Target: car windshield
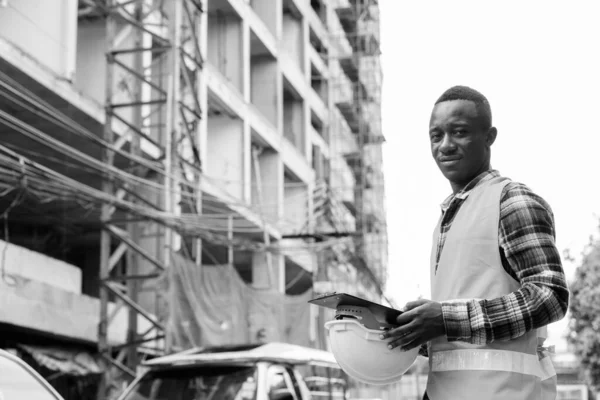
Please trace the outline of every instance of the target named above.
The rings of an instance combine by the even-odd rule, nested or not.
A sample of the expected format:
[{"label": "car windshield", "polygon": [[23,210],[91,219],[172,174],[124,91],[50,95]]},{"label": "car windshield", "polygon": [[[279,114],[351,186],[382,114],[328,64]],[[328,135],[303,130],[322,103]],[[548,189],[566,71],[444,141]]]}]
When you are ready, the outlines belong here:
[{"label": "car windshield", "polygon": [[256,400],[257,367],[237,366],[212,366],[199,366],[152,370],[145,374],[132,390],[123,400]]}]

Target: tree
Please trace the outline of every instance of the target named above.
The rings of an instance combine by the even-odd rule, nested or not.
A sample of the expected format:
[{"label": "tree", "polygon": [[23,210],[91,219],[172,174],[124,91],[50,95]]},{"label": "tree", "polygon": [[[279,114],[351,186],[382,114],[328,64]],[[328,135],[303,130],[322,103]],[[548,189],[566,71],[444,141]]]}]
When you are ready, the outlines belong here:
[{"label": "tree", "polygon": [[589,385],[596,390],[600,390],[600,239],[590,238],[590,244],[584,253],[581,264],[576,271],[574,280],[570,287],[571,291],[570,309],[571,315],[569,341],[574,345],[576,353],[579,357]]}]

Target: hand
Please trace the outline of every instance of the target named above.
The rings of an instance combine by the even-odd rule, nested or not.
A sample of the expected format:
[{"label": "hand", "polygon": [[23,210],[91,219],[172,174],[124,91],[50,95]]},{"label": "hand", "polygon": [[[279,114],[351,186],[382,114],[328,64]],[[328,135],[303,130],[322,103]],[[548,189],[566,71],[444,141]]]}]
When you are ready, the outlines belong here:
[{"label": "hand", "polygon": [[404,311],[397,319],[398,327],[388,330],[381,335],[381,339],[394,338],[389,344],[390,348],[401,347],[401,351],[407,351],[426,343],[431,340],[446,334],[441,304],[430,300],[417,300],[406,304]]}]

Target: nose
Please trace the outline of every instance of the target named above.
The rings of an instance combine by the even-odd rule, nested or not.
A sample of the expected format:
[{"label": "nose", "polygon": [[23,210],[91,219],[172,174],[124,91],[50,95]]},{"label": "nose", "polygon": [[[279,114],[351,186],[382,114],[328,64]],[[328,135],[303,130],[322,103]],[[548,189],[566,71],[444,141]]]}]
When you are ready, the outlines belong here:
[{"label": "nose", "polygon": [[443,138],[440,144],[439,149],[442,153],[446,154],[450,154],[456,151],[456,146],[452,139],[451,135],[447,134],[444,134]]}]

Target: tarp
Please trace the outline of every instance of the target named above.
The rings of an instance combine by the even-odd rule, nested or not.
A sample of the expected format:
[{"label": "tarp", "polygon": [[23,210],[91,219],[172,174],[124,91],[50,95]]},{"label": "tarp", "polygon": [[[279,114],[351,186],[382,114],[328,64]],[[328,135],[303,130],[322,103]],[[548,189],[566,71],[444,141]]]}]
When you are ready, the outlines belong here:
[{"label": "tarp", "polygon": [[172,345],[177,349],[185,349],[193,347],[238,344],[276,341],[309,346],[310,311],[308,301],[312,296],[312,290],[297,296],[290,296],[271,290],[259,290],[246,285],[232,265],[200,266],[176,253],[173,253],[169,277],[170,293],[170,316],[167,328],[172,338]]}]

